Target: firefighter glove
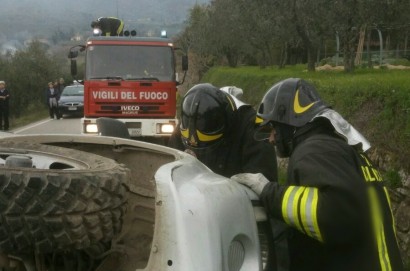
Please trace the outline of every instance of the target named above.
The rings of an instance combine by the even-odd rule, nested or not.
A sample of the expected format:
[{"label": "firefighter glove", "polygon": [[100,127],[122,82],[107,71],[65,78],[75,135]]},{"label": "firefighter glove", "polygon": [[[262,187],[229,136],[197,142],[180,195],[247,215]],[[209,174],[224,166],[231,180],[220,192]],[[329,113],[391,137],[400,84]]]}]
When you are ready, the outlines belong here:
[{"label": "firefighter glove", "polygon": [[269,182],[269,181],[263,174],[259,173],[254,174],[250,173],[240,173],[242,174],[237,174],[232,176],[231,179],[250,188],[252,190],[253,190],[259,197],[262,192],[264,188]]}]

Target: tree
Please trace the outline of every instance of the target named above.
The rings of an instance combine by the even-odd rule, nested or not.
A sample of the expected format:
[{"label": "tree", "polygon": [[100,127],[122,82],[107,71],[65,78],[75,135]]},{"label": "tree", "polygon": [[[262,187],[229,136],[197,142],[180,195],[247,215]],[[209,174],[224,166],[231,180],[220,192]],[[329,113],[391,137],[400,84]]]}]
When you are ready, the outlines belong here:
[{"label": "tree", "polygon": [[273,0],[212,0],[209,5],[197,6],[192,9],[185,29],[179,40],[185,40],[189,48],[202,63],[203,71],[216,63],[221,64],[226,60],[229,66],[233,67],[241,63],[256,63],[263,67],[270,65],[277,64],[281,67],[288,63],[307,62],[308,71],[314,71],[319,57],[318,53],[324,44],[334,43],[336,34],[340,42],[345,71],[354,71],[356,58],[360,59],[364,41],[365,33],[375,29],[381,30],[386,38],[384,42],[387,47],[396,48],[397,52],[401,48],[407,49],[407,34],[410,27],[407,19],[410,8],[410,2],[406,0],[344,0],[291,0],[287,1]]},{"label": "tree", "polygon": [[[299,36],[307,53],[307,65],[308,71],[315,71],[315,65],[317,58],[317,52],[322,41],[329,33],[329,28],[330,30],[328,11],[329,7],[332,3],[327,0],[317,0],[313,1],[301,0],[292,0],[290,3],[290,14],[288,24],[293,26],[296,32]],[[286,10],[286,5],[282,5],[282,9]]]},{"label": "tree", "polygon": [[246,50],[249,52],[256,55],[257,61],[261,67],[265,67],[269,65],[273,65],[275,63],[274,52],[279,51],[281,46],[280,35],[282,32],[281,24],[279,22],[280,17],[274,1],[256,0],[257,1],[238,0],[236,5],[239,7],[240,15],[240,19],[237,24],[238,32],[242,33],[241,45],[248,49]]},{"label": "tree", "polygon": [[214,64],[215,58],[215,51],[213,46],[213,35],[210,28],[210,7],[206,5],[195,5],[190,11],[189,17],[186,23],[186,27],[182,33],[176,37],[176,42],[183,51],[190,54],[191,64],[196,65],[196,69],[198,73],[199,78]]},{"label": "tree", "polygon": [[10,112],[12,117],[17,117],[36,108],[45,106],[45,89],[48,82],[62,76],[59,66],[41,45],[38,41],[34,41],[25,49],[17,52],[13,55],[6,56],[1,59],[1,69],[0,71],[3,75],[8,87],[11,91],[11,105]]}]

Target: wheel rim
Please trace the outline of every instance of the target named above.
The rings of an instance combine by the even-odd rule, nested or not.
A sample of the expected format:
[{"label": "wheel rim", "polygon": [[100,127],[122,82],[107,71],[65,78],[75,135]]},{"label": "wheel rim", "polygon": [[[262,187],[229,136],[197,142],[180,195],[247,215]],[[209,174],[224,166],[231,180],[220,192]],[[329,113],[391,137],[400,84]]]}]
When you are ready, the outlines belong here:
[{"label": "wheel rim", "polygon": [[[30,150],[8,149],[1,148],[0,151],[0,166],[15,167],[30,167],[38,169],[68,170],[75,170],[90,169],[89,165],[82,161],[61,155],[57,154],[38,151]],[[31,167],[30,164],[27,160],[31,160]]]}]

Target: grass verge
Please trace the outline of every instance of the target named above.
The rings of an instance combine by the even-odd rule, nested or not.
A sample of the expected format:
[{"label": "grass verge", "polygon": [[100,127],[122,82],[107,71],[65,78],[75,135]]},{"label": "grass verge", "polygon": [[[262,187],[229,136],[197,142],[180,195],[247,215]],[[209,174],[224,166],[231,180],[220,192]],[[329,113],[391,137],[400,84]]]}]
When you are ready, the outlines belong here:
[{"label": "grass verge", "polygon": [[244,67],[233,68],[225,67],[214,67],[202,78],[201,82],[208,82],[220,87],[228,85],[235,85],[244,89],[243,100],[257,107],[265,92],[275,83],[286,78],[293,77],[303,78],[316,86],[321,97],[369,139],[373,146],[379,153],[379,155],[389,157],[387,162],[396,168],[403,168],[409,173],[410,165],[407,160],[410,155],[410,70],[364,69],[358,69],[353,73],[346,73],[342,71],[334,71],[330,70],[313,72],[306,72],[305,66],[298,65],[283,69],[274,68]]}]

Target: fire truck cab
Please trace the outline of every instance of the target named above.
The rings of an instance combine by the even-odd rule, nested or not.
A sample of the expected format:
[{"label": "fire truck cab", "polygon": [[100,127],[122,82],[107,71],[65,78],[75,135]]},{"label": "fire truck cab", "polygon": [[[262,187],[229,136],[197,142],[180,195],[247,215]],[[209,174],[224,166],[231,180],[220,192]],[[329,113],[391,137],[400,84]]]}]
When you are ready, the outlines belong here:
[{"label": "fire truck cab", "polygon": [[[125,123],[132,138],[138,138],[142,140],[150,138],[169,138],[177,124],[176,113],[176,102],[178,79],[176,71],[175,50],[172,40],[167,38],[124,36],[93,36],[88,39],[85,45],[74,46],[70,49],[69,56],[71,60],[71,73],[75,76],[77,72],[76,58],[79,52],[85,51],[84,92],[84,116],[81,120],[81,130],[83,134],[99,134],[96,123],[96,119],[102,117],[115,118]],[[182,55],[182,70],[186,72],[188,66],[187,57]]]}]

